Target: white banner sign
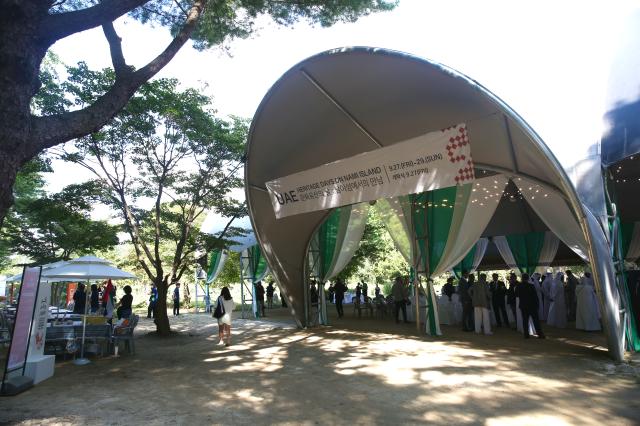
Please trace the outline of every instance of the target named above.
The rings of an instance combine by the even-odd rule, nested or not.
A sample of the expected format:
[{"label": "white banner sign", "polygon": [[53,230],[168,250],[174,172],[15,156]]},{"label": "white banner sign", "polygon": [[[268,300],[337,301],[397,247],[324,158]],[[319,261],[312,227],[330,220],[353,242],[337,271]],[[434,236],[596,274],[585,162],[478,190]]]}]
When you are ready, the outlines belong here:
[{"label": "white banner sign", "polygon": [[277,218],[357,203],[415,193],[466,183],[475,179],[469,137],[464,123],[439,131],[433,132],[392,145],[320,166],[315,168],[270,181],[266,183]]}]

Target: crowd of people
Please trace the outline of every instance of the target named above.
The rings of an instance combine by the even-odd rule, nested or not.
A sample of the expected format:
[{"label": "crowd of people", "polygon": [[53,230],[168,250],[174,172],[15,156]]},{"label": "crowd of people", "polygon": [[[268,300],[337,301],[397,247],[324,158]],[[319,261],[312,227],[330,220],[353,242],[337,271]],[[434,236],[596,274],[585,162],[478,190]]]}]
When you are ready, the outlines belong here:
[{"label": "crowd of people", "polygon": [[575,321],[576,328],[589,331],[601,330],[599,311],[592,278],[588,271],[580,280],[569,269],[565,273],[557,272],[555,277],[549,272],[545,276],[535,273],[530,276],[524,272],[519,278],[515,273],[509,273],[508,286],[494,273],[490,282],[485,273],[478,274],[476,282],[476,276],[464,271],[456,287],[452,276],[442,288],[442,296],[445,302],[441,304],[444,316],[450,314],[453,303],[461,305],[461,323],[464,331],[474,331],[478,333],[491,334],[491,325],[513,327],[522,332],[525,338],[534,335],[544,339],[541,321],[552,327],[563,328],[571,321]]},{"label": "crowd of people", "polygon": [[[569,270],[554,275],[549,272],[543,276],[537,273],[531,275],[524,273],[519,277],[511,271],[505,283],[497,273],[492,273],[490,281],[485,273],[471,274],[462,270],[462,275],[456,284],[454,276],[449,277],[442,288],[441,309],[441,321],[443,316],[455,316],[452,312],[459,308],[459,318],[451,320],[443,320],[445,324],[461,323],[463,331],[473,331],[488,335],[492,334],[492,326],[514,328],[521,332],[526,339],[533,335],[542,338],[546,338],[541,324],[562,328],[566,327],[569,322],[575,321],[576,328],[589,331],[596,331],[601,329],[599,310],[593,282],[589,272],[579,279]],[[368,285],[364,280],[358,281],[351,303],[366,303],[383,304],[393,307],[393,314],[396,322],[407,321],[407,307],[410,303],[409,277],[398,277],[394,280],[390,294],[385,297],[377,283],[373,297],[369,296]],[[328,286],[327,297],[328,302],[335,303],[338,318],[342,318],[344,314],[343,302],[349,290],[343,280],[338,278]],[[311,283],[311,305],[317,304],[318,294],[315,283]],[[421,287],[421,297],[426,297]],[[421,307],[425,304],[419,301]]]},{"label": "crowd of people", "polygon": [[[103,283],[99,287],[96,283],[91,285],[89,295],[87,295],[85,284],[79,283],[73,294],[73,304],[72,308],[74,314],[84,314],[87,312],[93,315],[102,315],[106,317],[108,322],[111,323],[115,310],[117,320],[129,318],[132,313],[132,304],[133,302],[132,289],[129,285],[123,287],[124,294],[118,301],[116,298],[116,286],[113,285],[111,279]],[[90,306],[88,310],[86,304],[88,296]]]}]

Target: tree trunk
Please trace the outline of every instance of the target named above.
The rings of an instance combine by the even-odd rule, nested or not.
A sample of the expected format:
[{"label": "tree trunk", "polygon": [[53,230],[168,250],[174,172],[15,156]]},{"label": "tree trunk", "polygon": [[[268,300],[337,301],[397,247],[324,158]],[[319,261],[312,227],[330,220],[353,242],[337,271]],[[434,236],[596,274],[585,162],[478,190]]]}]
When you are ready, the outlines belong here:
[{"label": "tree trunk", "polygon": [[41,85],[38,76],[40,65],[48,47],[48,43],[38,37],[37,25],[46,14],[48,9],[47,2],[26,2],[10,1],[0,3],[2,7],[0,14],[0,179],[0,226],[13,202],[13,187],[18,169],[41,150],[34,150],[31,136],[31,116],[30,101]]},{"label": "tree trunk", "polygon": [[164,281],[161,277],[155,280],[158,291],[158,300],[156,305],[155,320],[158,335],[163,336],[168,336],[171,332],[167,311],[167,303],[168,283],[166,279]]}]

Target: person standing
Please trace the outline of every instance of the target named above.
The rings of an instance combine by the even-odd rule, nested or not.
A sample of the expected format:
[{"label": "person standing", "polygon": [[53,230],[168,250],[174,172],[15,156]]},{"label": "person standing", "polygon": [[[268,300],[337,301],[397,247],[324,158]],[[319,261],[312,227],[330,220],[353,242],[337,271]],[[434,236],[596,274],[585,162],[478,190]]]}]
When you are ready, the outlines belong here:
[{"label": "person standing", "polygon": [[540,320],[543,316],[544,306],[544,299],[540,279],[540,273],[535,273],[531,276],[530,281],[534,286],[536,290],[538,297],[538,317]]},{"label": "person standing", "polygon": [[378,284],[376,282],[375,291],[375,298],[378,299],[381,293],[381,290]]},{"label": "person standing", "polygon": [[363,302],[366,303],[367,303],[368,299],[368,285],[363,278],[362,282],[362,286]]},{"label": "person standing", "polygon": [[90,303],[90,311],[93,315],[94,314],[98,312],[100,303],[99,302],[99,293],[98,288],[96,284],[92,284],[91,286]]},{"label": "person standing", "polygon": [[542,311],[542,315],[540,319],[547,322],[551,301],[551,291],[553,284],[553,276],[551,272],[547,272],[545,277],[542,283],[541,288],[543,297],[543,301],[544,305]]},{"label": "person standing", "polygon": [[335,288],[334,283],[330,283],[329,285],[328,292],[329,303],[334,303],[335,293]]},{"label": "person standing", "polygon": [[499,279],[498,273],[492,273],[492,282],[489,284],[491,295],[493,309],[496,319],[497,327],[502,327],[502,323],[505,323],[506,327],[510,327],[505,302],[505,298],[507,291],[505,283]]},{"label": "person standing", "polygon": [[228,287],[223,287],[217,303],[222,304],[224,311],[224,315],[217,319],[219,329],[218,340],[217,344],[224,341],[226,347],[231,345],[231,329],[232,315],[235,305],[230,293]]},{"label": "person standing", "polygon": [[544,339],[545,337],[541,327],[538,315],[539,311],[539,300],[537,291],[534,285],[530,280],[528,274],[524,273],[522,276],[522,281],[517,287],[516,292],[516,296],[519,300],[519,307],[522,315],[523,331],[524,338],[530,338],[529,321],[531,319],[536,333],[539,338]]},{"label": "person standing", "polygon": [[597,331],[601,330],[600,317],[593,281],[589,272],[585,272],[580,283],[576,288],[576,301],[577,305],[576,310],[576,329],[579,329],[587,331]]},{"label": "person standing", "polygon": [[173,296],[173,313],[174,317],[179,315],[180,301],[180,283],[176,281]]},{"label": "person standing", "polygon": [[265,305],[264,303],[265,291],[261,281],[258,281],[255,285],[255,292],[257,308],[257,313],[259,317],[261,315],[263,318],[265,315]]},{"label": "person standing", "polygon": [[359,281],[357,285],[356,284],[355,297],[355,303],[358,304],[361,302],[362,289],[361,284]]},{"label": "person standing", "polygon": [[74,304],[73,313],[76,314],[80,314],[84,315],[86,307],[86,299],[85,284],[80,283],[77,288],[73,295]]},{"label": "person standing", "polygon": [[473,331],[474,328],[473,323],[473,302],[469,290],[470,287],[473,283],[474,279],[473,275],[469,276],[468,270],[463,270],[458,285],[458,291],[463,309],[462,319],[463,331]]},{"label": "person standing", "polygon": [[401,277],[397,276],[393,285],[391,291],[394,301],[395,308],[394,311],[395,315],[396,323],[399,323],[399,312],[402,311],[403,319],[405,323],[408,323],[407,319],[406,304],[407,295],[405,286]]},{"label": "person standing", "polygon": [[335,299],[336,309],[338,314],[338,318],[342,318],[344,316],[343,305],[342,306],[345,293],[347,289],[343,282],[341,278],[338,278],[334,287],[335,295]]},{"label": "person standing", "polygon": [[474,317],[475,333],[478,334],[483,330],[485,335],[491,335],[490,316],[489,307],[491,303],[491,296],[490,289],[486,281],[486,274],[480,274],[478,282],[472,285],[469,289],[469,293],[471,297],[474,310]]},{"label": "person standing", "polygon": [[454,294],[455,290],[453,285],[454,277],[450,275],[447,279],[446,283],[443,287],[442,290],[442,294],[443,294],[448,297],[449,302],[451,302],[452,298],[453,293]]},{"label": "person standing", "polygon": [[112,283],[111,279],[109,279],[104,289],[102,297],[102,301],[104,308],[104,315],[107,319],[107,323],[111,324],[112,322],[113,313],[115,305],[115,288]]},{"label": "person standing", "polygon": [[273,302],[274,290],[273,281],[270,281],[266,289],[267,303],[267,307],[270,309],[274,308],[273,307]]},{"label": "person standing", "polygon": [[152,286],[150,292],[147,318],[155,318],[155,309],[158,298],[158,291],[155,283],[152,283]]},{"label": "person standing", "polygon": [[576,308],[577,304],[576,299],[576,288],[579,283],[578,280],[572,272],[571,270],[566,270],[567,282],[565,289],[566,291],[566,302],[568,318],[569,321],[575,321],[576,317]]},{"label": "person standing", "polygon": [[516,324],[517,329],[517,324],[516,301],[516,292],[515,294],[517,283],[517,278],[515,274],[511,273],[509,277],[509,287],[507,291],[507,303],[510,307],[512,314],[513,319]]},{"label": "person standing", "polygon": [[567,319],[565,299],[565,292],[562,272],[558,272],[551,288],[550,299],[551,302],[547,322],[548,325],[560,328],[565,328],[567,324]]}]

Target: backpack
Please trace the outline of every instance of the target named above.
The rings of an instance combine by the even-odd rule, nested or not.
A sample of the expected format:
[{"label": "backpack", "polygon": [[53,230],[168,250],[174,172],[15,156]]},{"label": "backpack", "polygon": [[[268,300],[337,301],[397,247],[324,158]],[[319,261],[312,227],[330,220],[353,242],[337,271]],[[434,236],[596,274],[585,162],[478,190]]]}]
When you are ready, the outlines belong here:
[{"label": "backpack", "polygon": [[213,317],[217,319],[223,318],[222,317],[226,314],[224,306],[220,297],[219,297],[217,301],[217,304],[215,309],[213,313]]}]

